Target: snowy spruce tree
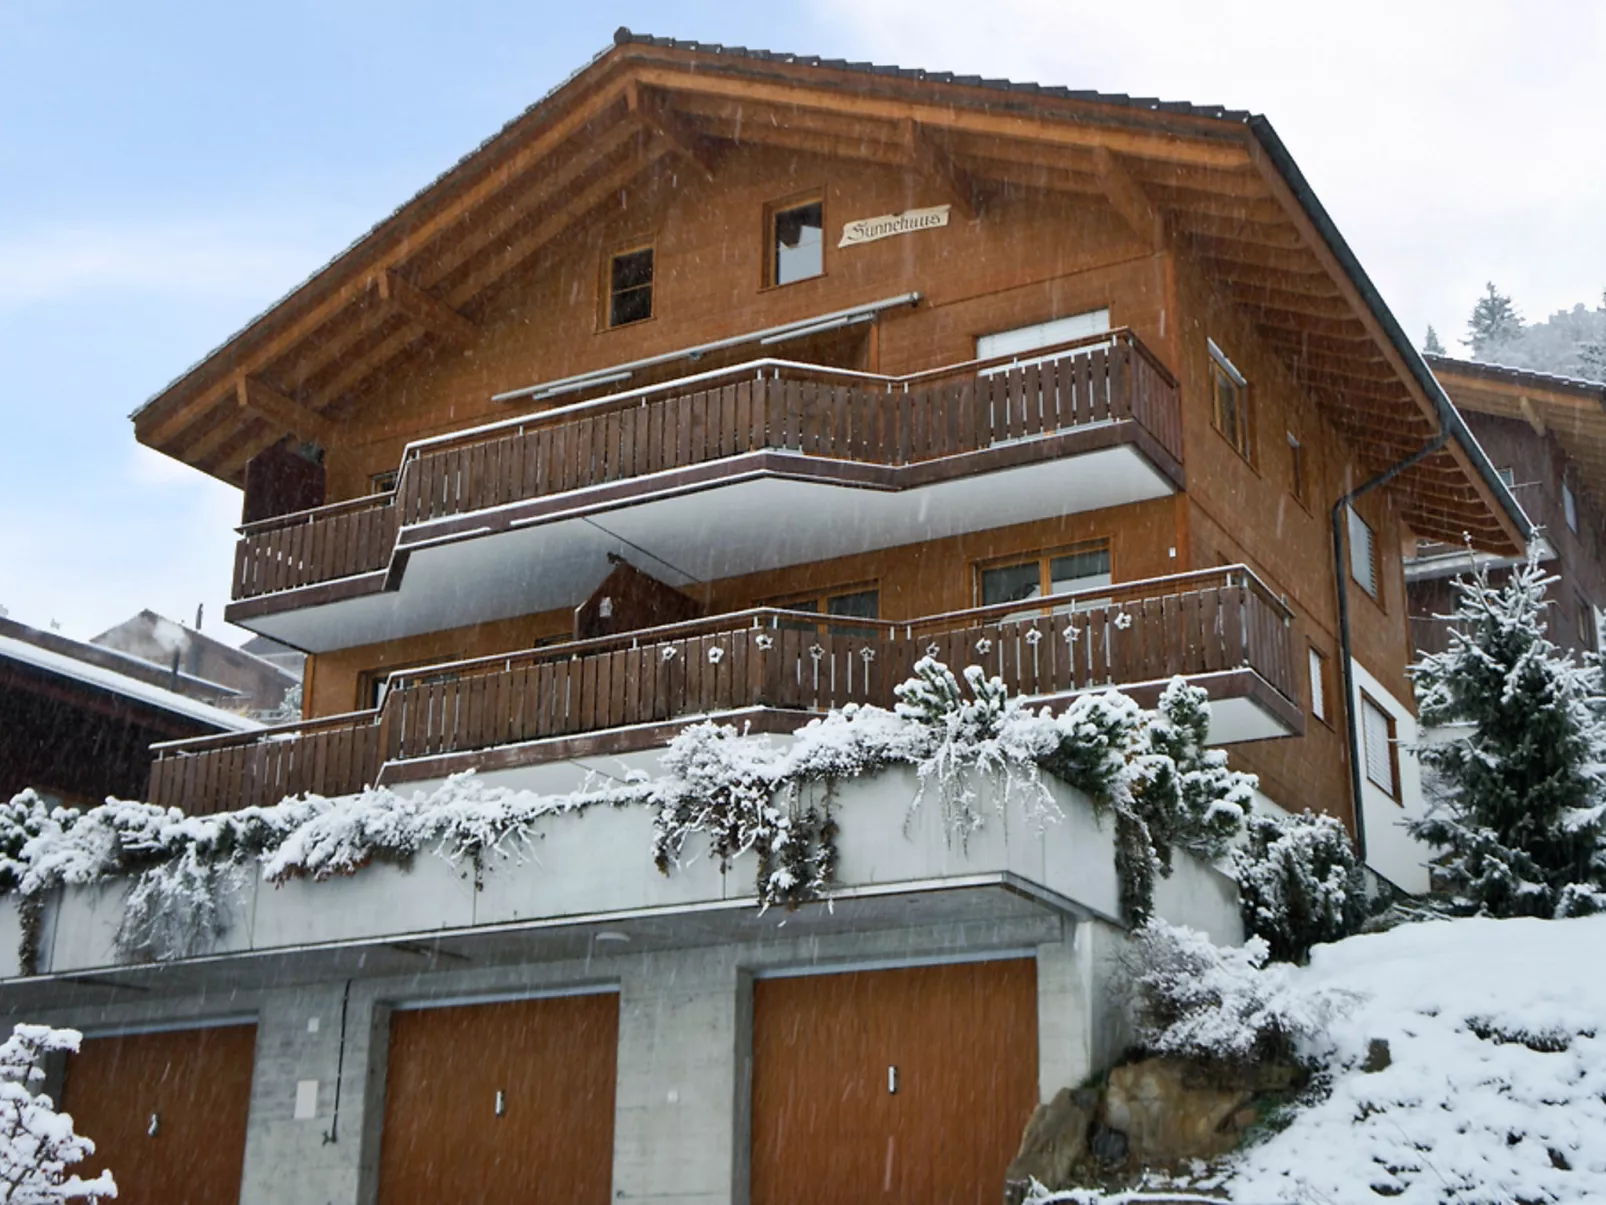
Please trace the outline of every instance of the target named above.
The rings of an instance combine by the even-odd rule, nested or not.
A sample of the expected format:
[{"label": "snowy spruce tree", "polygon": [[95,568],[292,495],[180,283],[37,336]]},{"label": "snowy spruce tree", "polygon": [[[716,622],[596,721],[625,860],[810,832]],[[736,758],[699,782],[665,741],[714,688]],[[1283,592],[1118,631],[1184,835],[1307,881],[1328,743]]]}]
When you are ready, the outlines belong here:
[{"label": "snowy spruce tree", "polygon": [[109,1171],[87,1181],[68,1170],[95,1152],[94,1142],[76,1133],[70,1116],[56,1112],[52,1098],[34,1090],[43,1078],[40,1062],[50,1052],[77,1052],[82,1036],[75,1031],[35,1025],[17,1025],[9,1039],[0,1045],[0,1205],[54,1205],[59,1202],[102,1200],[117,1197],[116,1185]]},{"label": "snowy spruce tree", "polygon": [[1469,338],[1465,341],[1470,347],[1474,358],[1481,359],[1496,353],[1500,347],[1516,342],[1523,334],[1523,324],[1509,296],[1500,293],[1491,281],[1486,287],[1486,294],[1478,300],[1468,321]]},{"label": "snowy spruce tree", "polygon": [[1503,587],[1491,587],[1483,570],[1456,582],[1458,597],[1447,651],[1425,657],[1416,670],[1420,712],[1424,727],[1464,725],[1466,732],[1418,750],[1422,763],[1437,775],[1435,805],[1425,818],[1410,825],[1411,834],[1444,852],[1439,871],[1450,889],[1481,912],[1497,916],[1570,916],[1606,909],[1606,723],[1598,667],[1574,662],[1547,638],[1544,620],[1546,589],[1552,581],[1532,553],[1527,563],[1514,569]]},{"label": "snowy spruce tree", "polygon": [[1246,841],[1233,852],[1233,872],[1239,886],[1240,908],[1247,933],[1266,941],[1272,960],[1304,963],[1315,945],[1339,940],[1359,932],[1368,912],[1364,876],[1345,827],[1332,817],[1307,811],[1299,815],[1250,817],[1246,825]]},{"label": "snowy spruce tree", "polygon": [[1424,354],[1439,356],[1447,355],[1445,349],[1434,327],[1430,324],[1427,329],[1422,350]]}]

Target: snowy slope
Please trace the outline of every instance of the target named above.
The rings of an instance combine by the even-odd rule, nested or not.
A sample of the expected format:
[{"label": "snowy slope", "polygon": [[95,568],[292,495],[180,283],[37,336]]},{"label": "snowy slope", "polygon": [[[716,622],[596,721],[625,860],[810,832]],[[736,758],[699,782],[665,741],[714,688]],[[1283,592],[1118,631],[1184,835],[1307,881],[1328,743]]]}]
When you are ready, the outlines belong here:
[{"label": "snowy slope", "polygon": [[[1332,1027],[1323,1060],[1335,1076],[1329,1099],[1301,1113],[1288,1129],[1244,1154],[1230,1182],[1233,1200],[1246,1201],[1453,1203],[1606,1202],[1606,915],[1567,921],[1473,919],[1415,924],[1318,948],[1296,983],[1362,993],[1364,998]],[[1392,1064],[1371,1074],[1360,1069],[1372,1038],[1389,1042]]]}]

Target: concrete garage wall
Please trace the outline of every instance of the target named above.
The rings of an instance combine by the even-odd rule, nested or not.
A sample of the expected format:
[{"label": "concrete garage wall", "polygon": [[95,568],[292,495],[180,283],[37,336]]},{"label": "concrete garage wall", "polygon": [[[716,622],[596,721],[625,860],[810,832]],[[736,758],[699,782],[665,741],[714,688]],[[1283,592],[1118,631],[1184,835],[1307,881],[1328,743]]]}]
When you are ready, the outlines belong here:
[{"label": "concrete garage wall", "polygon": [[[723,875],[693,837],[684,864],[665,877],[652,864],[653,821],[648,809],[600,807],[543,821],[529,852],[487,862],[477,888],[468,870],[426,853],[404,868],[375,862],[352,876],[270,885],[245,875],[225,905],[231,923],[211,953],[266,952],[322,944],[471,930],[480,926],[678,910],[754,899],[756,856],[744,855]],[[1111,824],[1099,822],[1085,797],[1057,780],[1044,779],[1058,807],[1046,815],[1027,789],[1006,790],[994,777],[972,779],[981,827],[962,838],[951,831],[935,786],[913,807],[920,786],[911,770],[895,769],[838,785],[834,810],[840,824],[839,892],[922,890],[1007,876],[1057,905],[1091,916],[1114,918],[1119,910]],[[115,937],[128,885],[114,883],[64,890],[50,908],[40,970],[60,975],[116,965]],[[1179,854],[1176,873],[1156,891],[1157,912],[1166,919],[1204,930],[1223,943],[1242,941],[1232,884],[1217,871]]]}]

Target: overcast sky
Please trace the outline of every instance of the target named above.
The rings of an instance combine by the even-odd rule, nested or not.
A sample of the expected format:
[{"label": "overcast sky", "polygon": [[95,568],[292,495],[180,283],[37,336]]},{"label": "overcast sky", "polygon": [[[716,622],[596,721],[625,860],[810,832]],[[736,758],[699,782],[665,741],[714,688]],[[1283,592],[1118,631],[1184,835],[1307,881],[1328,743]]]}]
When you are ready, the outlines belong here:
[{"label": "overcast sky", "polygon": [[1235,2],[1034,3],[1016,0],[807,0],[791,5],[692,3],[561,4],[310,0],[244,5],[0,0],[0,601],[15,618],[86,638],[146,606],[188,621],[204,601],[211,633],[244,639],[222,629],[239,495],[134,444],[127,414],[531,101],[607,45],[616,24],[676,36],[1227,105],[1267,114],[1413,339],[1432,321],[1452,349],[1484,280],[1495,279],[1529,319],[1599,297],[1606,286],[1606,2],[1310,4]]}]

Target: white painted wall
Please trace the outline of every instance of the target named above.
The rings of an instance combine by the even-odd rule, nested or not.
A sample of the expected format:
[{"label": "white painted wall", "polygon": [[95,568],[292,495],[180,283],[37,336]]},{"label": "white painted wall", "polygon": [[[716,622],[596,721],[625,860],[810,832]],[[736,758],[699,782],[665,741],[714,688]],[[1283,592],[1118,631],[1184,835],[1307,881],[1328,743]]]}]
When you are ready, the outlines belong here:
[{"label": "white painted wall", "polygon": [[1415,894],[1425,893],[1430,887],[1428,864],[1433,851],[1410,837],[1403,827],[1408,820],[1422,818],[1426,810],[1420,766],[1414,751],[1421,733],[1412,708],[1392,694],[1360,664],[1352,660],[1356,693],[1350,702],[1359,723],[1362,690],[1393,717],[1398,745],[1399,799],[1395,800],[1368,780],[1362,772],[1362,802],[1367,844],[1367,866],[1401,890]]}]

